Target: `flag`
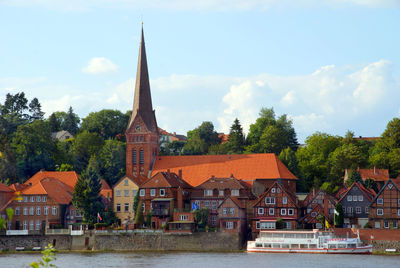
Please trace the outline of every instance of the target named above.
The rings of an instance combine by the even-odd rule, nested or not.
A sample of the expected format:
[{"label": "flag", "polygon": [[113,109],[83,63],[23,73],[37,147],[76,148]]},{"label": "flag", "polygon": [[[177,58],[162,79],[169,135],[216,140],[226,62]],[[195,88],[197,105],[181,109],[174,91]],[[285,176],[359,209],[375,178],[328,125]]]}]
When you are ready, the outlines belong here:
[{"label": "flag", "polygon": [[196,205],[198,204],[192,203],[192,210],[197,210],[200,208]]},{"label": "flag", "polygon": [[101,222],[102,220],[102,219],[99,213],[97,213],[97,217]]},{"label": "flag", "polygon": [[329,229],[331,228],[331,226],[327,220],[325,220],[325,227]]},{"label": "flag", "polygon": [[339,215],[339,213],[335,208],[334,213],[335,215]]}]

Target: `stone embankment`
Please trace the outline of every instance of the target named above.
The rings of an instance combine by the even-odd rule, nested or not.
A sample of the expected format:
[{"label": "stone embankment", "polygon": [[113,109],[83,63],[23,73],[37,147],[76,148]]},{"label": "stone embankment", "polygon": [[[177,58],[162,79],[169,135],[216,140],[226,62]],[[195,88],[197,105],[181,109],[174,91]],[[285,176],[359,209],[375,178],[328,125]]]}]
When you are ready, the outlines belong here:
[{"label": "stone embankment", "polygon": [[121,232],[119,233],[109,233],[99,234],[89,233],[81,236],[59,235],[29,236],[0,236],[0,249],[13,251],[17,248],[22,248],[29,250],[40,246],[42,249],[50,243],[54,245],[57,250],[94,250],[143,251],[236,251],[242,249],[243,244],[239,234],[221,233],[211,233],[175,234],[151,232],[141,233],[134,232],[130,233]]}]

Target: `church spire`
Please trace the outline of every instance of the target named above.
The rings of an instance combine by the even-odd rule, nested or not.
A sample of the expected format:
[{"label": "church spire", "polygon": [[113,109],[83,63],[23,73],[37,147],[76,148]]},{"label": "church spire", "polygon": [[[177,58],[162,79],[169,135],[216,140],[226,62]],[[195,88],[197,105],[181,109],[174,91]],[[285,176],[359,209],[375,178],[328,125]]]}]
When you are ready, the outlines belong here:
[{"label": "church spire", "polygon": [[155,115],[152,106],[149,78],[148,71],[146,54],[144,38],[143,23],[142,23],[140,44],[137,71],[135,88],[133,109],[128,126],[128,130],[135,119],[135,117],[139,114],[150,132],[155,123]]}]

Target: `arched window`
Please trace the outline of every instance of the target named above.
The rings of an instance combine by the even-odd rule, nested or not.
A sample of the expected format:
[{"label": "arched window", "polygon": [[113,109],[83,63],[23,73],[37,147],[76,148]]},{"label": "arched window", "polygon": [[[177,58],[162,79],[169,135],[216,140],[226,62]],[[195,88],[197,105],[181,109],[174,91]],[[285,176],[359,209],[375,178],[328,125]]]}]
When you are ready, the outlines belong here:
[{"label": "arched window", "polygon": [[140,149],[140,164],[144,164],[144,153],[143,149]]},{"label": "arched window", "polygon": [[136,150],[132,150],[132,164],[136,164],[137,162],[137,154]]}]

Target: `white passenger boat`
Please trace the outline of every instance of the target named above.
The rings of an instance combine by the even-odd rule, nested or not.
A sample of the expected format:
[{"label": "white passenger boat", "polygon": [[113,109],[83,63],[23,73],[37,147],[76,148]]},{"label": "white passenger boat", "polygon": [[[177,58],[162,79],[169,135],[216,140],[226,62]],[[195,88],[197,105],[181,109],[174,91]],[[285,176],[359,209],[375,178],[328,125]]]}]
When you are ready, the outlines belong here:
[{"label": "white passenger boat", "polygon": [[372,253],[372,245],[364,245],[358,235],[357,238],[346,238],[336,237],[332,231],[321,231],[317,229],[312,230],[298,230],[294,231],[286,230],[276,230],[260,231],[259,237],[254,241],[248,241],[247,248],[248,252],[294,253],[324,253],[330,254],[334,253],[339,254],[368,254]]}]

